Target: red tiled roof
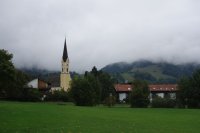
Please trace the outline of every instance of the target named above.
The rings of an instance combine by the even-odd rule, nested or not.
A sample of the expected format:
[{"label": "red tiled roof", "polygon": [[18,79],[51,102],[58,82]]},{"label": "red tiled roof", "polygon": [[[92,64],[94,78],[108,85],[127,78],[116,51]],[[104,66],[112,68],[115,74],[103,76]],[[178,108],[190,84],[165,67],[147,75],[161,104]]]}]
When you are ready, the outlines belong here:
[{"label": "red tiled roof", "polygon": [[[171,91],[177,91],[177,84],[152,84],[148,86],[151,92],[153,92],[158,91],[156,92],[161,91],[163,92],[164,90],[164,92]],[[132,89],[132,85],[128,84],[115,84],[115,90],[118,92],[130,92]]]},{"label": "red tiled roof", "polygon": [[115,90],[118,92],[128,92],[132,90],[132,86],[129,84],[115,84]]},{"label": "red tiled roof", "polygon": [[154,85],[149,85],[150,92],[151,91],[177,91],[177,84],[152,84]]}]

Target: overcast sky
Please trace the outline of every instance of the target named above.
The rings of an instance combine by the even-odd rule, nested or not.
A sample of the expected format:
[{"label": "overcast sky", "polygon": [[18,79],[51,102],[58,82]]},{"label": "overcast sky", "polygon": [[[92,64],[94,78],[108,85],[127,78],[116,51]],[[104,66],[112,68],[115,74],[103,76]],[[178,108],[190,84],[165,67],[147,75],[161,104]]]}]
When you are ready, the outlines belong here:
[{"label": "overcast sky", "polygon": [[156,61],[162,60],[175,63],[180,63],[195,62],[200,63],[200,0],[112,0],[0,0],[0,49],[5,49],[14,54],[13,62],[18,67],[28,67],[37,66],[41,68],[52,70],[60,70],[61,66],[61,60],[64,44],[64,38],[67,37],[67,44],[70,61],[70,69],[74,71],[79,71],[90,70],[95,64],[99,69],[108,64],[121,61],[129,62],[144,59]]}]

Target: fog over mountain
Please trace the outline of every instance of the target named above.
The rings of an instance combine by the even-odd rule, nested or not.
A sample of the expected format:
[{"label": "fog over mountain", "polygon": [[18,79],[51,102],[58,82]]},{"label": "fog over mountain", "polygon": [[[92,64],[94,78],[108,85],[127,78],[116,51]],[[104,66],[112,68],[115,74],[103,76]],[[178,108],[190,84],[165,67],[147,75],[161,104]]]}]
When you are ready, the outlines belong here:
[{"label": "fog over mountain", "polygon": [[100,69],[106,65],[115,62],[123,61],[130,62],[136,61],[142,59],[150,60],[156,62],[162,61],[171,62],[176,64],[192,62],[200,63],[200,5],[200,1],[196,0],[166,0],[168,1],[153,0],[149,1],[145,0],[135,1],[137,0],[127,0],[123,1],[119,0],[66,0],[22,0],[18,1],[10,0],[0,0],[0,49],[5,49],[14,54],[13,62],[18,67],[31,67],[36,66],[40,68],[52,70],[60,70],[61,59],[63,48],[65,35],[67,39],[68,52],[70,60],[70,70],[81,72],[79,71],[89,70],[95,65]]}]

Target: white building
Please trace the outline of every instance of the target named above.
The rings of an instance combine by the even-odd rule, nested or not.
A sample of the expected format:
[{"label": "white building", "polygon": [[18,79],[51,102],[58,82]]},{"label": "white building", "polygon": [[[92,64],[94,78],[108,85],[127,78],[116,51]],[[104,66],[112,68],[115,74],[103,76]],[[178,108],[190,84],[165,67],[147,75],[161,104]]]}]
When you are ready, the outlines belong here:
[{"label": "white building", "polygon": [[48,88],[48,83],[38,78],[34,79],[27,83],[27,86],[31,88],[35,88],[42,89]]}]

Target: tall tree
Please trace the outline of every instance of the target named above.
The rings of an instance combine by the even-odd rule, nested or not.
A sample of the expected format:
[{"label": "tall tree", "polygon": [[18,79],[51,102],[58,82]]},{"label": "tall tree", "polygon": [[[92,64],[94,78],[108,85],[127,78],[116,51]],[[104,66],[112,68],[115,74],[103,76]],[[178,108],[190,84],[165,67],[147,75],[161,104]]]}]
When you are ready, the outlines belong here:
[{"label": "tall tree", "polygon": [[22,88],[25,83],[27,80],[27,76],[25,74],[18,70],[16,70],[12,62],[12,59],[13,55],[9,53],[5,50],[1,49],[3,50],[0,50],[0,97],[8,98],[11,99],[15,99],[20,97],[21,96]]},{"label": "tall tree", "polygon": [[91,87],[91,90],[95,92],[94,97],[95,95],[95,103],[98,104],[100,103],[100,96],[101,92],[100,83],[97,76],[96,78],[95,75],[91,74],[87,74],[89,75],[85,76],[85,80],[86,78],[89,83]]},{"label": "tall tree", "polygon": [[92,69],[91,74],[92,74],[96,77],[97,77],[99,72],[98,71],[95,65]]},{"label": "tall tree", "polygon": [[110,76],[109,74],[102,72],[99,74],[99,80],[101,87],[101,94],[100,98],[101,96],[101,101],[103,101],[110,96],[111,93],[113,97],[114,96],[116,95],[115,93],[114,84],[113,86],[113,81]]},{"label": "tall tree", "polygon": [[147,107],[150,102],[149,99],[149,95],[150,91],[149,91],[147,82],[140,80],[136,80],[134,81],[133,82],[133,86],[132,84],[133,88],[132,86],[133,89],[131,93],[130,104],[131,102],[131,107]]},{"label": "tall tree", "polygon": [[7,90],[13,87],[14,84],[13,84],[15,80],[15,69],[13,64],[11,60],[13,56],[13,55],[8,53],[7,51],[2,49],[1,51],[0,49],[0,93],[2,97],[5,97],[7,94]]},{"label": "tall tree", "polygon": [[190,108],[200,108],[200,69],[195,72],[194,72],[192,76],[188,78],[183,78],[179,81],[178,86],[179,90],[178,97],[182,105],[185,105],[189,107]]},{"label": "tall tree", "polygon": [[96,104],[95,101],[96,101],[95,96],[96,96],[95,92],[87,78],[81,77],[75,77],[72,81],[71,87],[71,91],[75,104],[79,106],[92,106]]}]

